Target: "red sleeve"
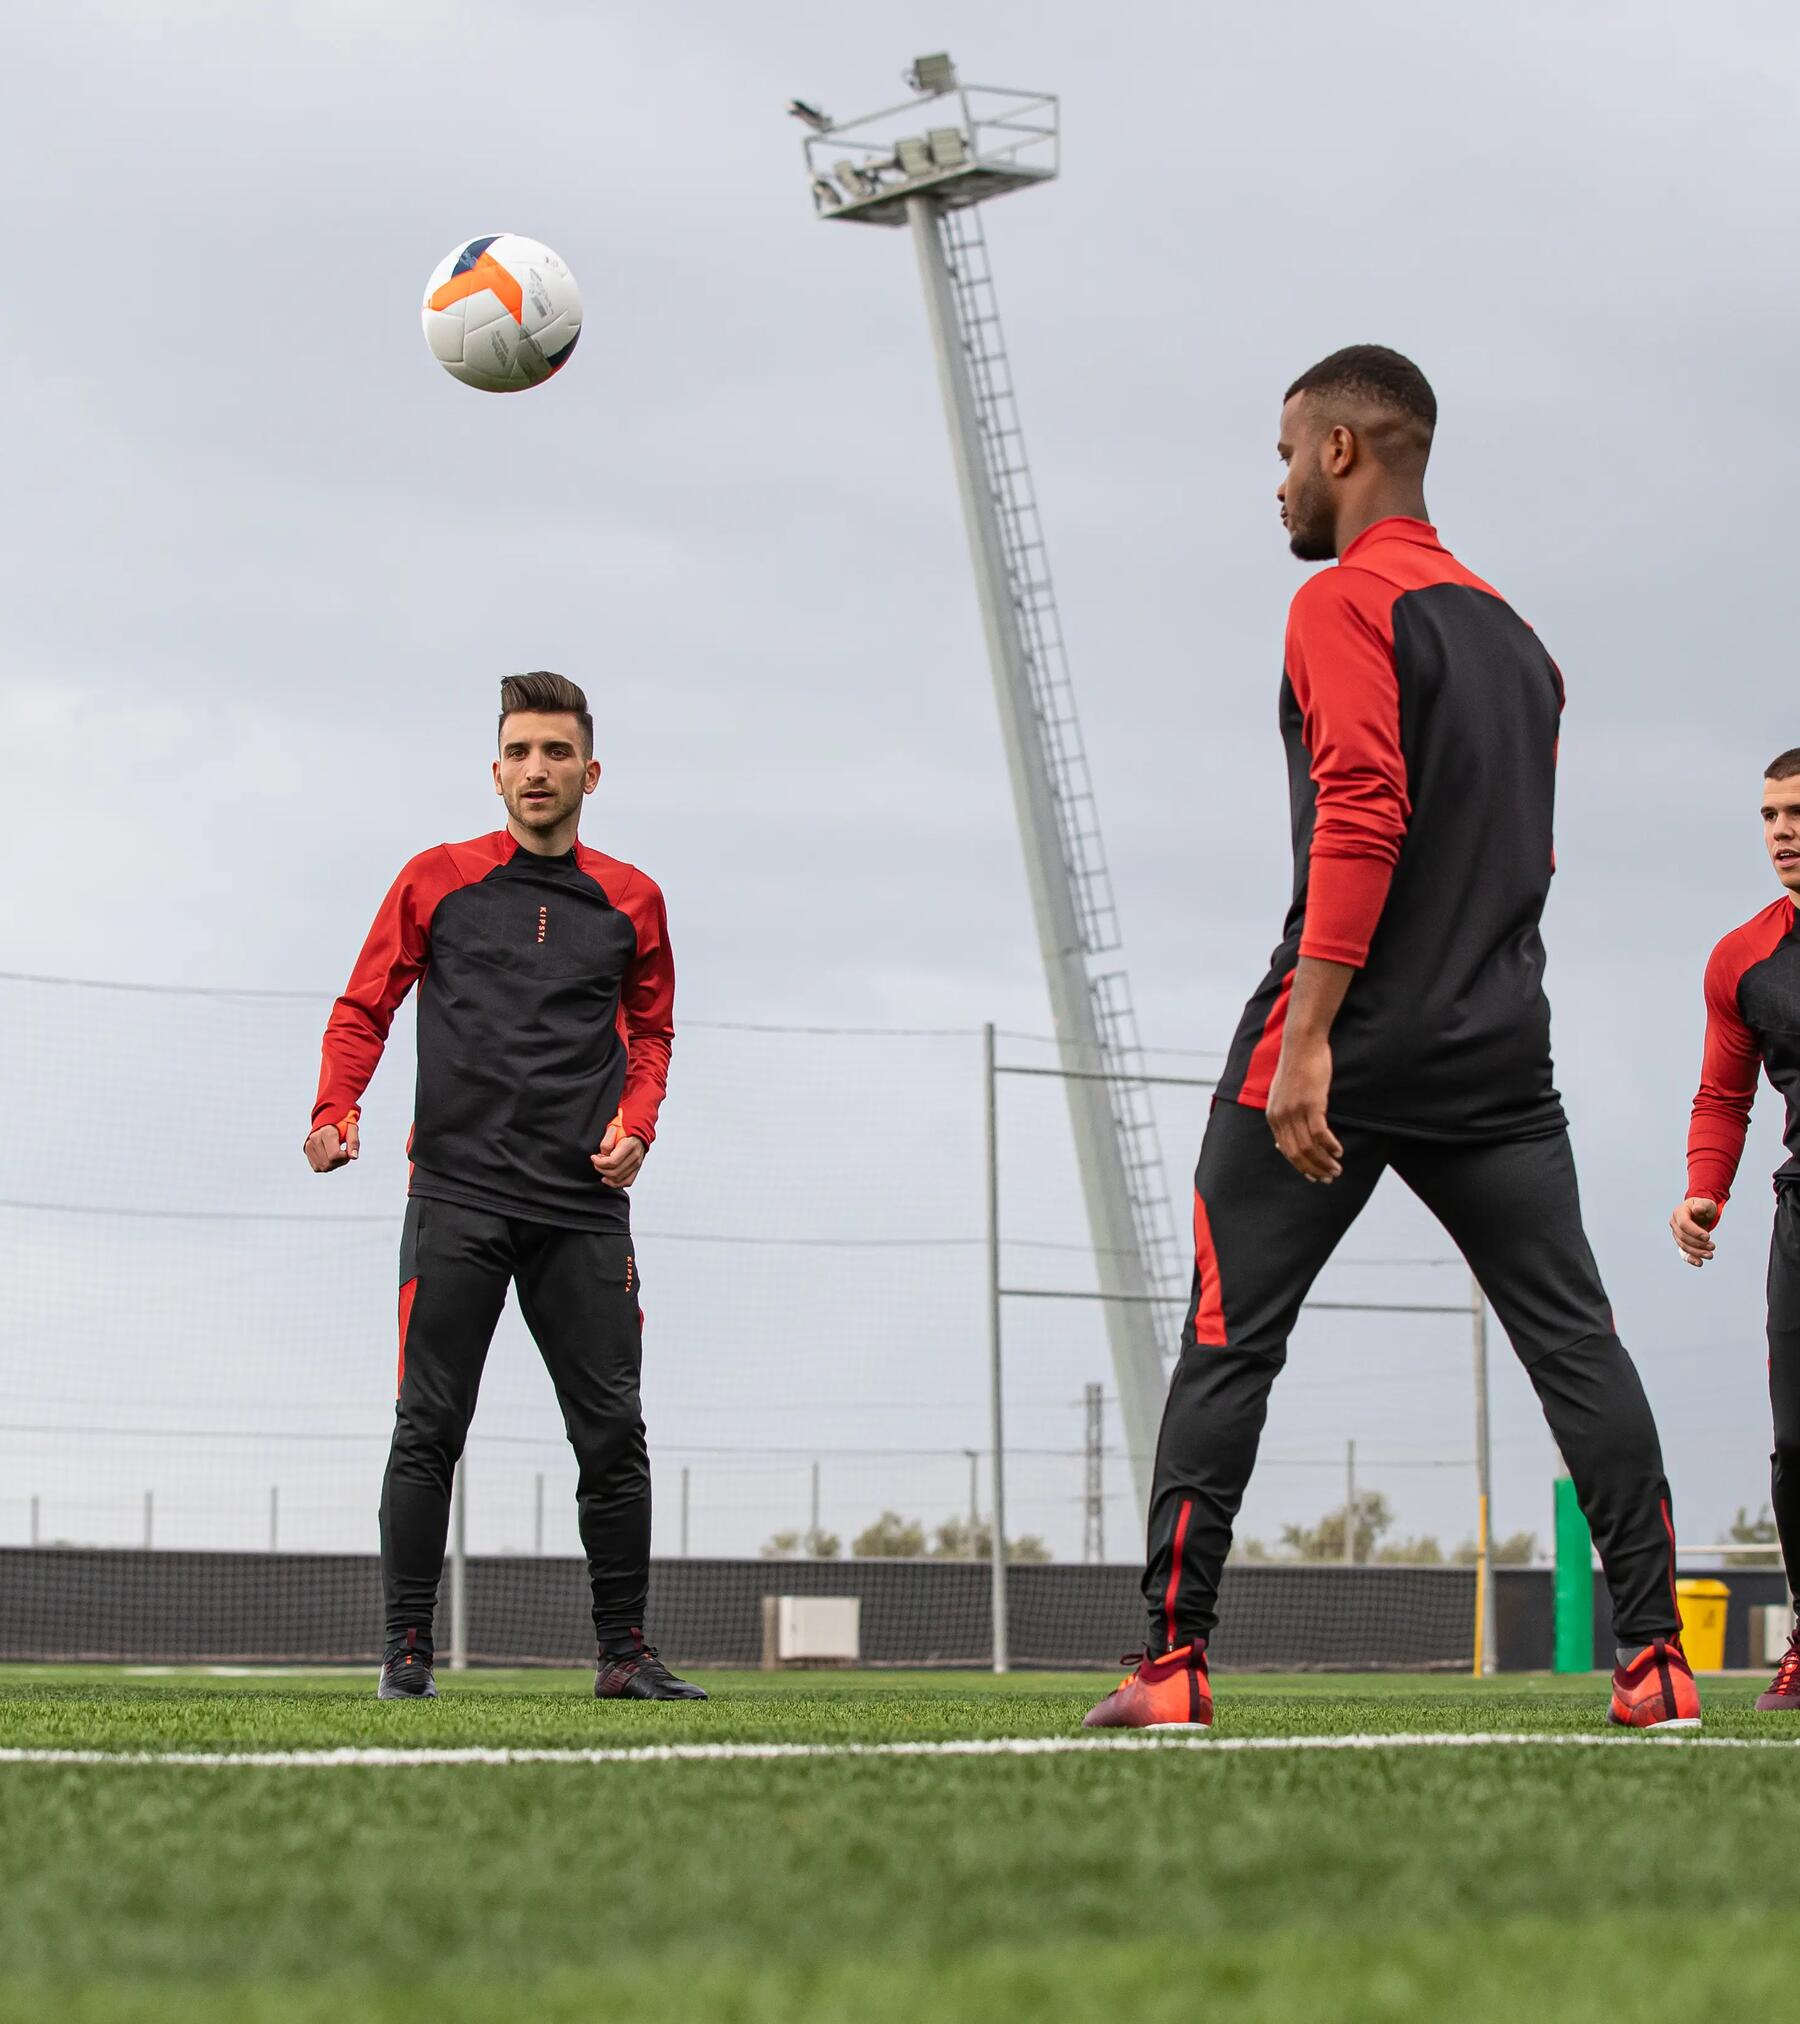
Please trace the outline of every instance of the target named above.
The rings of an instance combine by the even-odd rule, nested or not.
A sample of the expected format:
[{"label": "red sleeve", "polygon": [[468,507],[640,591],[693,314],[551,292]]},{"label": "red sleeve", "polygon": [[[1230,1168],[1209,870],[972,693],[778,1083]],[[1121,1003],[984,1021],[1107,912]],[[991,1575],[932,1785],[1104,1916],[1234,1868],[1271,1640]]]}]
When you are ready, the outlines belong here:
[{"label": "red sleeve", "polygon": [[321,1072],[310,1130],[343,1123],[354,1113],[382,1055],[394,1012],[426,965],[429,954],[429,922],[441,897],[463,882],[448,851],[441,846],[412,860],[399,874],[376,915],[347,985],[328,1017],[322,1047]]},{"label": "red sleeve", "polygon": [[619,1112],[625,1132],[653,1144],[656,1124],[665,1093],[673,1040],[674,971],[663,896],[654,882],[636,872],[622,906],[636,927],[636,954],[621,991],[620,1022],[627,1053],[627,1071]]},{"label": "red sleeve", "polygon": [[1361,968],[1381,914],[1410,814],[1391,626],[1392,587],[1364,571],[1340,568],[1322,572],[1303,587],[1290,609],[1285,667],[1303,718],[1303,734],[1316,794],[1301,955]]},{"label": "red sleeve", "polygon": [[1704,989],[1707,1017],[1701,1079],[1693,1104],[1687,1145],[1688,1195],[1708,1197],[1724,1205],[1741,1157],[1763,1055],[1756,1037],[1738,1011],[1737,988],[1747,963],[1739,936],[1728,936],[1714,950],[1706,967]]}]

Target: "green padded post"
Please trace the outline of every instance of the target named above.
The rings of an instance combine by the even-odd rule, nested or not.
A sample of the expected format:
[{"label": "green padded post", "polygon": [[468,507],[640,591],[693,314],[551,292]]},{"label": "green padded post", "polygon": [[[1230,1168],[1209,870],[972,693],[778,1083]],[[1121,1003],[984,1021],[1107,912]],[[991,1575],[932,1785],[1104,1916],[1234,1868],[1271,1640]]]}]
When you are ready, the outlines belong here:
[{"label": "green padded post", "polygon": [[1590,1671],[1594,1665],[1592,1544],[1589,1527],[1577,1500],[1573,1481],[1566,1475],[1559,1475],[1554,1481],[1555,1549],[1553,1670],[1559,1673]]}]

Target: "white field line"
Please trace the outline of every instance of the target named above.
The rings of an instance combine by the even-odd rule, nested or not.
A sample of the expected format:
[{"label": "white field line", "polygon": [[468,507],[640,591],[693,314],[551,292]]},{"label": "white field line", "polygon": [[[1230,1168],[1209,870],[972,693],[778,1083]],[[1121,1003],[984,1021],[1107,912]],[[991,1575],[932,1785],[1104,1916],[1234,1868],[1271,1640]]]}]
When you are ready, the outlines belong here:
[{"label": "white field line", "polygon": [[643,1764],[902,1758],[1032,1757],[1103,1752],[1194,1752],[1206,1755],[1325,1751],[1371,1752],[1416,1749],[1676,1747],[1680,1749],[1797,1750],[1800,1742],[1773,1738],[1705,1737],[1686,1732],[1660,1735],[1494,1733],[1410,1733],[1274,1737],[1216,1737],[1190,1734],[968,1739],[882,1743],[697,1743],[608,1748],[409,1748],[347,1747],[334,1749],[213,1752],[0,1748],[0,1765],[296,1769],[480,1767]]}]

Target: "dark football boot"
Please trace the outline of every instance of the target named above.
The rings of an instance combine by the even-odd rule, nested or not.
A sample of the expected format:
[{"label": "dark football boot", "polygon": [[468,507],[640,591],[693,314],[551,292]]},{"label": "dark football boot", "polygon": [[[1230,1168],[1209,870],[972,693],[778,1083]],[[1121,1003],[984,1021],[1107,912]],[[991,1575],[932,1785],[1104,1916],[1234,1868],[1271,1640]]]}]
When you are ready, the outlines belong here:
[{"label": "dark football boot", "polygon": [[404,1641],[393,1644],[385,1655],[378,1682],[377,1699],[384,1700],[439,1697],[433,1674],[433,1654],[431,1646],[419,1644],[417,1629],[407,1631]]},{"label": "dark football boot", "polygon": [[640,1631],[631,1632],[632,1643],[624,1649],[599,1651],[593,1693],[599,1699],[635,1699],[657,1701],[702,1701],[708,1698],[703,1688],[675,1676],[660,1660],[656,1648],[644,1644]]}]

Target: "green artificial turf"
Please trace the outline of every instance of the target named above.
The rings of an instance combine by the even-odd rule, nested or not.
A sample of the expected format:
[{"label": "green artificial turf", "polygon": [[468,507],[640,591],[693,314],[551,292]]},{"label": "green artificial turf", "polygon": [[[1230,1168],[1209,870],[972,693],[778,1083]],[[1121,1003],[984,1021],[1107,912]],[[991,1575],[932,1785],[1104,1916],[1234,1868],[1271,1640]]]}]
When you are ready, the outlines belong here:
[{"label": "green artificial turf", "polygon": [[[1800,1799],[1800,1752],[1709,1750],[1632,1741],[1616,1748],[1243,1753],[1111,1750],[1029,1757],[901,1757],[305,1770],[0,1764],[0,2019],[587,2019],[616,2013],[715,2020],[1270,2019],[1615,2018],[1636,1992],[1708,2014],[1780,2013],[1792,1978],[1793,1887],[1775,1851]],[[1045,1675],[720,1675],[706,1706],[596,1706],[582,1674],[465,1674],[434,1704],[375,1704],[366,1676],[228,1678],[16,1667],[0,1671],[0,1746],[197,1751],[395,1744],[584,1747],[679,1741],[882,1741],[1069,1733],[1104,1681]],[[1221,1681],[1219,1737],[1458,1731],[1598,1732],[1605,1699],[1601,1680],[1304,1677]],[[1708,1735],[1800,1736],[1750,1708],[1755,1682],[1707,1682]]]}]

